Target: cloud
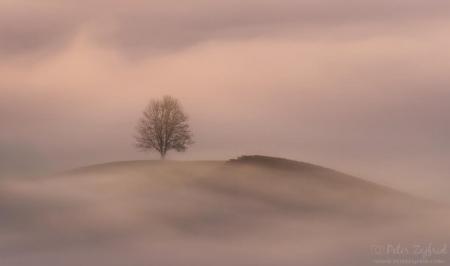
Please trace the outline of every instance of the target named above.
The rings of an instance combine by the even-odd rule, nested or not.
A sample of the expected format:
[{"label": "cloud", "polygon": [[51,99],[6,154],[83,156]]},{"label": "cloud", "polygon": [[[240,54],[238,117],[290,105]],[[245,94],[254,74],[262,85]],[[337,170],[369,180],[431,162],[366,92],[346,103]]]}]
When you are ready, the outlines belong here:
[{"label": "cloud", "polygon": [[146,5],[131,5],[122,12],[111,14],[110,20],[104,23],[111,27],[105,35],[108,44],[117,45],[121,50],[131,53],[156,50],[170,50],[186,47],[203,42],[218,39],[235,39],[271,35],[286,31],[305,33],[320,30],[330,31],[351,26],[358,24],[362,26],[361,31],[352,34],[366,34],[367,27],[372,27],[379,24],[388,28],[394,25],[446,17],[450,10],[450,5],[446,3],[433,3],[421,1],[339,1],[284,0],[280,1],[196,1],[153,3]]},{"label": "cloud", "polygon": [[38,54],[52,54],[66,45],[74,35],[81,22],[80,18],[76,18],[64,9],[50,4],[44,1],[40,4],[27,1],[5,1],[0,4],[0,56],[3,58],[19,57]]},{"label": "cloud", "polygon": [[145,56],[154,53],[165,53],[213,40],[236,39],[280,34],[286,31],[304,34],[325,30],[324,35],[342,28],[359,26],[359,29],[351,34],[366,36],[372,27],[381,27],[381,30],[388,30],[396,26],[439,19],[447,19],[450,11],[450,4],[442,1],[429,2],[417,0],[345,1],[331,0],[325,1],[297,0],[231,1],[206,1],[200,0],[180,1],[112,1],[97,0],[93,1],[78,1],[76,5],[69,1],[52,2],[48,1],[38,4],[22,1],[15,2],[7,1],[2,4],[0,23],[0,54],[12,56],[53,51],[57,48],[65,45],[80,31],[87,31],[102,45],[112,47],[127,55]]}]

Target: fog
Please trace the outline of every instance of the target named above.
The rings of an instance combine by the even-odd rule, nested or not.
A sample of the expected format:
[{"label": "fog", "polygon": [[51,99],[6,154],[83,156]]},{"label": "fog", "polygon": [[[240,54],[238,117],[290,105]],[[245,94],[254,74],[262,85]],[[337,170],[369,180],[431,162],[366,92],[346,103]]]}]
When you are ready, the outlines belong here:
[{"label": "fog", "polygon": [[[448,226],[450,219],[448,208],[352,177],[329,170],[305,165],[282,165],[278,167],[256,164],[230,165],[223,162],[161,162],[137,161],[102,165],[38,179],[2,179],[1,186],[0,256],[4,265],[56,265],[60,266],[85,264],[94,265],[245,265],[376,265],[376,259],[398,259],[399,255],[374,253],[374,247],[393,245],[408,247],[432,244],[435,249],[444,249],[442,254],[427,255],[423,259],[448,261],[448,252],[445,246],[449,241]],[[400,258],[416,261],[423,257],[411,254]]]},{"label": "fog", "polygon": [[[449,216],[440,203],[450,203],[450,150],[448,114],[450,110],[450,51],[450,2],[410,0],[351,1],[325,0],[172,1],[108,0],[54,1],[0,0],[0,264],[11,265],[184,265],[188,262],[195,265],[373,265],[375,259],[385,259],[379,251],[393,245],[432,245],[437,248],[448,242]],[[185,161],[162,164],[147,162],[115,163],[72,171],[67,170],[105,162],[155,159],[158,155],[136,151],[133,138],[137,121],[149,100],[169,94],[179,99],[189,117],[195,143],[186,153],[170,153],[167,159]],[[336,169],[387,187],[382,187],[335,172],[289,172],[257,167],[228,167],[223,161],[244,154],[263,154],[309,162]]]}]

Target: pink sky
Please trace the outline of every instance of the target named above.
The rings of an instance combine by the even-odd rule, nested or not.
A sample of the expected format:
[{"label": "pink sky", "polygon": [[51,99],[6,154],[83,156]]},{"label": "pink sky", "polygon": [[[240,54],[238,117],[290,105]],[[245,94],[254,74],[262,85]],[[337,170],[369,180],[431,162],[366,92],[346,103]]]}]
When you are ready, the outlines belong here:
[{"label": "pink sky", "polygon": [[58,170],[106,161],[151,158],[155,156],[138,153],[133,147],[134,125],[149,99],[169,94],[179,98],[190,116],[196,143],[186,154],[172,155],[173,159],[226,159],[243,154],[266,154],[313,162],[359,175],[372,180],[429,196],[446,197],[449,188],[450,124],[450,76],[450,1],[391,0],[367,1],[334,0],[324,1],[303,0],[195,1],[42,1],[2,0],[0,4],[0,155],[0,166],[16,170],[33,169]]}]

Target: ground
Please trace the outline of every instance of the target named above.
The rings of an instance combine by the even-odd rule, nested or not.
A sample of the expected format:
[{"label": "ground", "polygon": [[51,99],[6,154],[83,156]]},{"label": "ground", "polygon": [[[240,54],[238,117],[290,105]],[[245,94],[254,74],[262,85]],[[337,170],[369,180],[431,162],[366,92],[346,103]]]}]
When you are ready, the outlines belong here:
[{"label": "ground", "polygon": [[[450,241],[449,216],[445,206],[329,169],[311,164],[262,156],[245,156],[236,160],[180,162],[174,161],[142,161],[120,162],[91,166],[51,176],[32,179],[4,179],[0,190],[2,218],[0,222],[0,265],[14,266],[21,265],[52,266],[93,265],[97,266],[126,265],[138,266],[151,265],[233,265],[321,265],[376,265],[378,259],[396,259],[398,254],[379,254],[392,246],[408,247],[431,244],[439,248]],[[432,255],[430,259],[449,259],[446,254]],[[419,258],[407,257],[413,261]]]}]

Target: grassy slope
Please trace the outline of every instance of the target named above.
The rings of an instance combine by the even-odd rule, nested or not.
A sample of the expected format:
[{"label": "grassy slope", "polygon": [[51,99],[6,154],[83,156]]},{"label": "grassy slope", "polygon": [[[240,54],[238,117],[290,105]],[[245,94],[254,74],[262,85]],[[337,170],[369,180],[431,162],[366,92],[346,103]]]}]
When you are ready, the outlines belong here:
[{"label": "grassy slope", "polygon": [[54,266],[95,265],[99,266],[124,265],[216,265],[220,266],[269,265],[317,265],[321,266],[348,265],[371,265],[371,257],[366,256],[371,244],[423,239],[437,243],[448,240],[448,219],[443,216],[428,216],[418,211],[428,204],[403,193],[325,168],[309,164],[281,159],[256,156],[228,162],[219,161],[209,162],[139,161],[111,163],[81,168],[61,175],[29,181],[9,180],[0,186],[0,211],[2,215],[0,222],[0,257],[3,264],[10,266],[23,265]]},{"label": "grassy slope", "polygon": [[153,189],[172,187],[174,195],[187,189],[194,189],[198,195],[205,195],[211,203],[217,201],[219,205],[225,201],[232,205],[243,206],[250,202],[259,204],[268,210],[294,214],[314,213],[321,212],[334,213],[341,216],[356,215],[360,214],[366,216],[367,214],[394,215],[410,212],[410,207],[425,206],[429,203],[392,189],[326,168],[311,164],[284,159],[260,156],[245,156],[227,162],[219,161],[195,161],[189,162],[167,161],[136,161],[111,163],[91,166],[71,171],[68,175],[81,177],[104,176],[114,177],[117,182],[125,182],[129,185],[134,184],[145,190],[146,183],[152,180],[152,188],[148,188],[150,194]]}]

